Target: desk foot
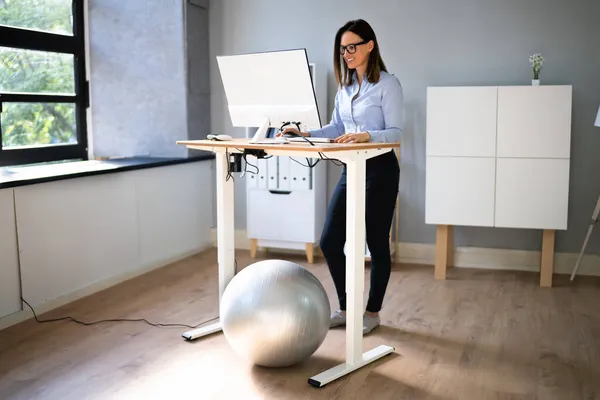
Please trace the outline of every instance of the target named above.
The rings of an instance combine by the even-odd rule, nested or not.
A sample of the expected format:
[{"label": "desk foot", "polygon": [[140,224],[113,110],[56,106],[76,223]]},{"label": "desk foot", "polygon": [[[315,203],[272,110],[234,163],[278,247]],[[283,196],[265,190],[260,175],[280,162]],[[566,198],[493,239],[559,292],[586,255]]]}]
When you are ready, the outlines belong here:
[{"label": "desk foot", "polygon": [[390,354],[395,350],[393,346],[381,345],[371,350],[363,353],[361,361],[353,365],[346,363],[340,364],[321,373],[310,378],[309,377],[308,383],[313,386],[319,388],[356,370],[385,356]]},{"label": "desk foot", "polygon": [[188,341],[191,341],[199,338],[205,336],[218,332],[222,330],[221,324],[222,323],[219,322],[200,328],[188,331],[181,336]]}]

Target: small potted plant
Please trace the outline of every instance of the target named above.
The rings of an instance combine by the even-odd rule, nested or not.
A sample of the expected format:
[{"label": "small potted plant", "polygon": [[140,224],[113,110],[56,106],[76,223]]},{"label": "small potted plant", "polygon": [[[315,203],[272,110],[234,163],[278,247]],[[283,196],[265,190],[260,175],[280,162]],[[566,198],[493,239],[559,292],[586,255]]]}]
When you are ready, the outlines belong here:
[{"label": "small potted plant", "polygon": [[539,79],[540,69],[541,71],[543,65],[544,59],[540,53],[535,53],[529,57],[529,61],[531,66],[533,70],[533,76],[532,85],[537,86],[538,86],[540,82]]}]

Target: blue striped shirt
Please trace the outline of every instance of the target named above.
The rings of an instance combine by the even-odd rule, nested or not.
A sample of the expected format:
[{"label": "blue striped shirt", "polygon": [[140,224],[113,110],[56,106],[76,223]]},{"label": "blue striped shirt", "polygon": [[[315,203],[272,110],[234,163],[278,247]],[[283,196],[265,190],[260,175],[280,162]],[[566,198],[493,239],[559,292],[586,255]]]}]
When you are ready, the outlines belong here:
[{"label": "blue striped shirt", "polygon": [[319,129],[308,131],[312,137],[320,137],[335,138],[347,133],[369,132],[371,137],[370,142],[400,142],[404,126],[404,106],[403,89],[397,77],[391,74],[381,71],[379,83],[368,82],[366,76],[360,86],[355,75],[351,85],[339,88],[335,97],[335,104],[330,123]]}]

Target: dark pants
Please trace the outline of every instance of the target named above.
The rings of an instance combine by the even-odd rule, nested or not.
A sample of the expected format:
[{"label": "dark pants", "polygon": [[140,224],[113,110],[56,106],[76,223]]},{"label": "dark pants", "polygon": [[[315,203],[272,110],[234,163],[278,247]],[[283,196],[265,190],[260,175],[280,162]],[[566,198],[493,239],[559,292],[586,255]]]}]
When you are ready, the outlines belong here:
[{"label": "dark pants", "polygon": [[[366,236],[367,245],[371,254],[371,270],[369,299],[367,303],[366,310],[370,312],[380,312],[388,283],[391,269],[391,261],[389,237],[398,192],[399,180],[399,166],[395,152],[391,151],[366,161],[366,196],[365,200]],[[344,252],[344,247],[346,239],[346,169],[345,167],[329,204],[327,217],[320,242],[320,246],[326,260],[337,291],[341,310],[346,310],[346,258]]]}]

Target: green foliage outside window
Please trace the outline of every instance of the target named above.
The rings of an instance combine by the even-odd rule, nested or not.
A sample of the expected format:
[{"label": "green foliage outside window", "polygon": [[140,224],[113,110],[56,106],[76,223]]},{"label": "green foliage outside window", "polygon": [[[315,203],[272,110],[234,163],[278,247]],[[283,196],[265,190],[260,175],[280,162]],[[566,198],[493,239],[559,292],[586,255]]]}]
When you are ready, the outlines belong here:
[{"label": "green foliage outside window", "polygon": [[[0,92],[9,93],[48,94],[75,95],[74,60],[73,55],[0,47]],[[76,139],[75,105],[66,103],[3,103],[3,109],[0,115],[0,127],[2,131],[2,143],[4,148],[27,146],[34,146],[67,143],[74,143]],[[0,24],[13,27],[49,32],[54,34],[73,35],[72,0],[0,0]]]}]

